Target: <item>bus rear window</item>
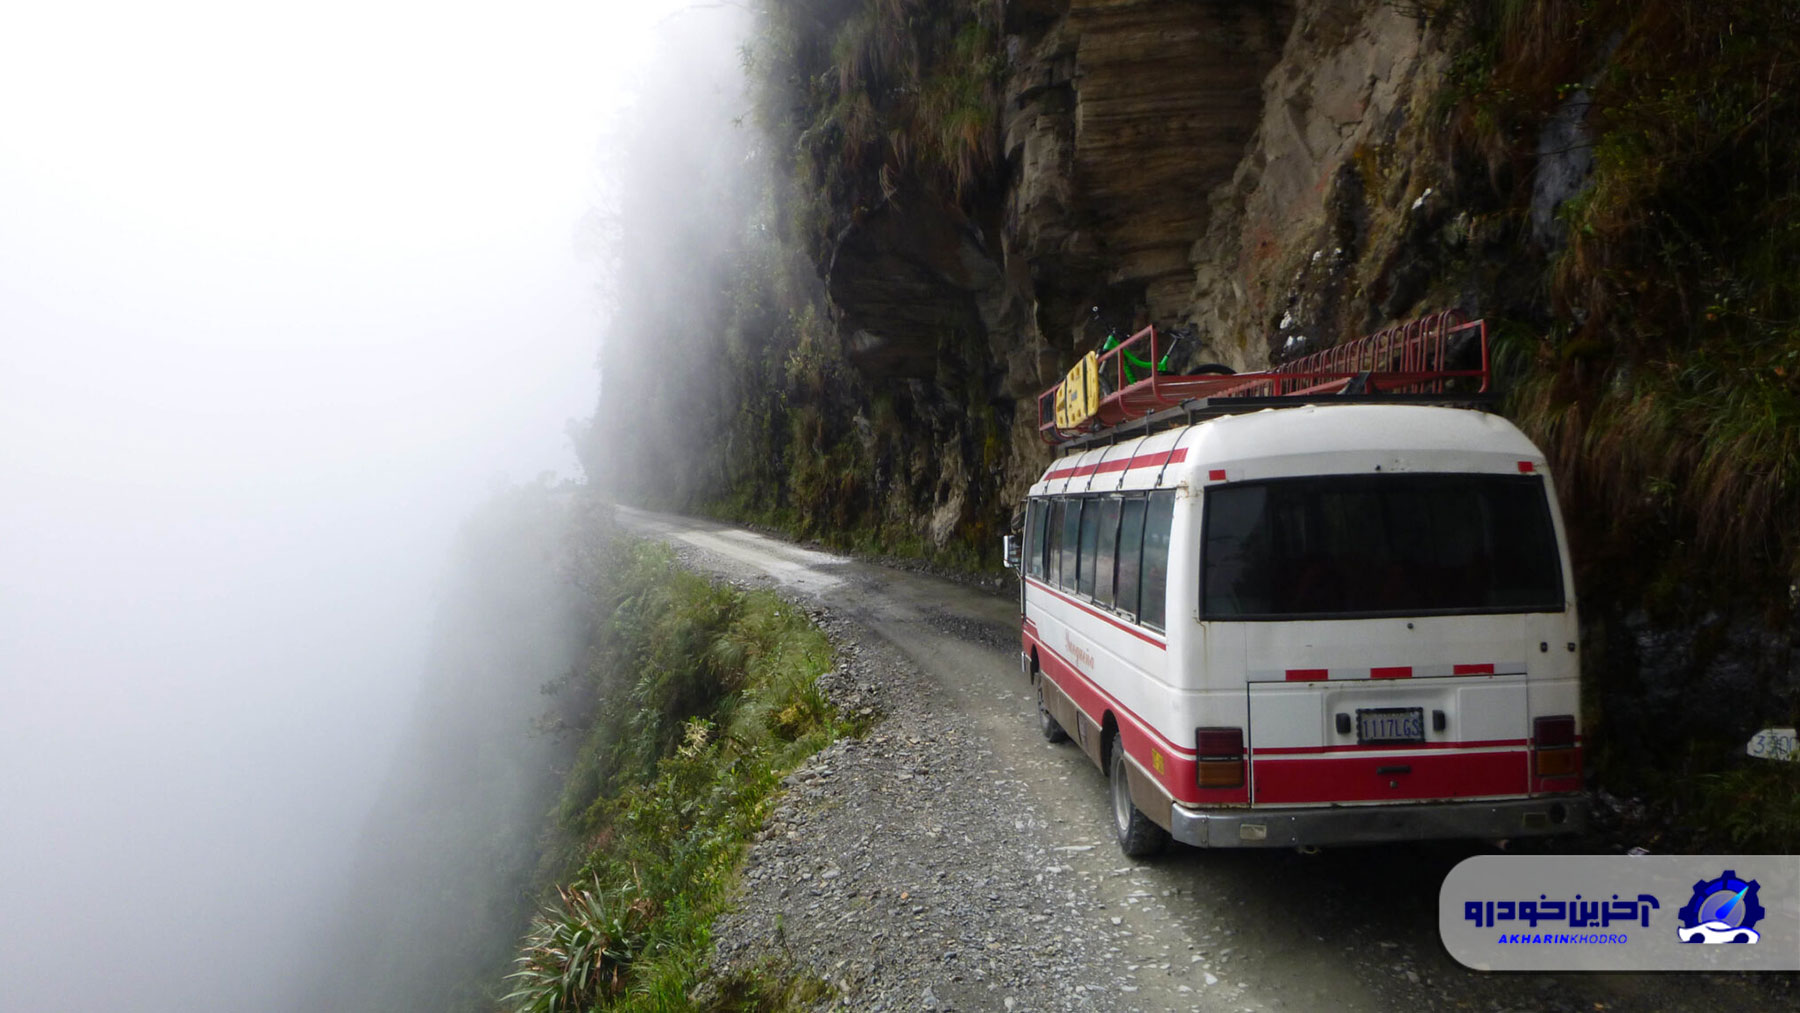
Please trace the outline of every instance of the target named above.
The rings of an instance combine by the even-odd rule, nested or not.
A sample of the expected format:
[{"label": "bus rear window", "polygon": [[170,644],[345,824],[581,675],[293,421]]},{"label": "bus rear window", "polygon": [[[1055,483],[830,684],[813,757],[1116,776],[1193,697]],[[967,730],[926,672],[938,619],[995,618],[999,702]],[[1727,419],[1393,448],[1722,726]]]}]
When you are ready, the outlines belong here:
[{"label": "bus rear window", "polygon": [[1420,475],[1322,476],[1220,486],[1205,493],[1201,616],[1210,619],[1274,619],[1393,615],[1559,611],[1564,605],[1559,558],[1543,483],[1537,476]]}]

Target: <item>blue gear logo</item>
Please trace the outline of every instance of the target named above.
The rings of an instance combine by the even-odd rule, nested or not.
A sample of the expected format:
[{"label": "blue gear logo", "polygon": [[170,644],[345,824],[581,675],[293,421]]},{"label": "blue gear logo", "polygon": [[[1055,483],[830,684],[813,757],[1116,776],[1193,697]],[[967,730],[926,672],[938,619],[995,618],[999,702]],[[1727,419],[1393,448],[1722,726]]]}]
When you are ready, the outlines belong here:
[{"label": "blue gear logo", "polygon": [[1733,870],[1726,870],[1717,879],[1697,881],[1690,902],[1678,912],[1680,923],[1676,930],[1682,943],[1757,943],[1761,937],[1754,927],[1766,914],[1758,899],[1758,881],[1740,879]]}]

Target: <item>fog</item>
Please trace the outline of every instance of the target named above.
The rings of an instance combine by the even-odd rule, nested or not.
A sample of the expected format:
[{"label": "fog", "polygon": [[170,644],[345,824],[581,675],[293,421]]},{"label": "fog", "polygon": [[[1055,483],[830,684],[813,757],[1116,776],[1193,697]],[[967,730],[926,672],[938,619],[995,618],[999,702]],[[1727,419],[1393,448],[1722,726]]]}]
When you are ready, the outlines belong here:
[{"label": "fog", "polygon": [[453,535],[469,513],[507,483],[579,476],[564,429],[594,407],[596,346],[607,315],[586,221],[607,204],[604,142],[671,21],[728,17],[716,8],[661,1],[490,5],[315,3],[279,11],[228,3],[14,5],[0,34],[0,992],[9,1008],[262,1009],[281,1005],[332,919],[353,852],[417,698]]}]

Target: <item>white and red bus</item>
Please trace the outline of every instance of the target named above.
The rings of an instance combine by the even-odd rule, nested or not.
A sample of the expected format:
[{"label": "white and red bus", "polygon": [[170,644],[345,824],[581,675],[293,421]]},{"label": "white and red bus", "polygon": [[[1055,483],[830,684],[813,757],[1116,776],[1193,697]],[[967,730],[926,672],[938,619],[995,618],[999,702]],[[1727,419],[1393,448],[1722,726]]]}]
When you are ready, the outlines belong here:
[{"label": "white and red bus", "polygon": [[1133,438],[1110,438],[1053,462],[1029,491],[1021,548],[1022,666],[1036,687],[1043,731],[1053,741],[1070,736],[1109,776],[1117,837],[1128,855],[1152,854],[1172,838],[1198,847],[1309,846],[1450,837],[1494,838],[1576,831],[1584,825],[1575,597],[1562,521],[1543,454],[1509,422],[1488,412],[1412,403],[1327,403],[1300,397],[1292,406],[1233,411]]}]

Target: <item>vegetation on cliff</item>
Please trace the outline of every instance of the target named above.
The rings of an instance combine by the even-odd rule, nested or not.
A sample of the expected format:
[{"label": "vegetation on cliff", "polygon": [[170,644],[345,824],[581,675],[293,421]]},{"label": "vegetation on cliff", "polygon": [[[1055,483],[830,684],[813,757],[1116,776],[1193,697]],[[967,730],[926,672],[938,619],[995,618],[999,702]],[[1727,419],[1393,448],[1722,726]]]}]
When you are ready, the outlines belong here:
[{"label": "vegetation on cliff", "polygon": [[1591,184],[1561,209],[1567,246],[1548,264],[1548,325],[1524,347],[1513,402],[1517,415],[1558,458],[1581,516],[1606,518],[1585,540],[1590,581],[1651,585],[1653,603],[1672,606],[1683,589],[1741,591],[1747,579],[1779,611],[1800,571],[1800,528],[1772,522],[1800,511],[1800,274],[1800,226],[1793,215],[1800,198],[1800,14],[1780,0],[1725,4],[1665,0],[1648,3],[1490,4],[1477,13],[1486,48],[1463,66],[1465,138],[1483,152],[1493,178],[1511,183],[1516,209],[1528,202],[1535,139],[1545,118],[1570,99],[1584,104],[1593,160]]},{"label": "vegetation on cliff", "polygon": [[[653,153],[624,167],[622,197],[606,224],[625,249],[643,252],[614,264],[618,309],[601,357],[602,395],[592,423],[574,433],[586,470],[626,499],[769,526],[842,549],[927,557],[969,569],[994,562],[999,524],[981,509],[996,500],[1007,416],[996,410],[985,337],[977,327],[946,328],[906,375],[860,367],[815,266],[840,208],[881,199],[881,184],[917,170],[953,191],[963,149],[913,137],[990,79],[992,35],[964,31],[934,4],[897,3],[877,9],[822,1],[773,4],[743,54],[745,69],[675,61],[659,65],[647,91],[687,96],[723,91],[743,99],[673,137],[656,121],[634,124],[626,146]],[[932,73],[940,53],[967,55],[969,74]],[[838,73],[831,53],[866,66],[868,78]],[[869,154],[851,172],[845,144]],[[858,199],[833,187],[866,185]]]},{"label": "vegetation on cliff", "polygon": [[567,776],[555,820],[561,845],[544,859],[561,884],[534,920],[520,950],[505,1005],[533,1013],[592,1010],[783,1010],[827,995],[824,985],[778,964],[745,970],[700,989],[711,955],[710,925],[730,900],[743,850],[766,816],[783,778],[805,758],[854,727],[839,717],[814,684],[831,663],[831,646],[801,610],[768,591],[745,592],[714,583],[678,566],[670,549],[591,532],[584,581],[594,594],[590,648],[574,678],[590,703],[578,756]]},{"label": "vegetation on cliff", "polygon": [[[1800,516],[1800,240],[1800,12],[1780,0],[1719,4],[1680,0],[1631,3],[1561,0],[1539,4],[1479,2],[1453,7],[1472,43],[1457,65],[1454,139],[1477,157],[1517,235],[1527,234],[1541,162],[1560,153],[1545,146],[1545,124],[1561,110],[1575,109],[1587,128],[1571,144],[1591,147],[1591,179],[1559,212],[1563,242],[1548,260],[1533,298],[1510,306],[1511,413],[1554,457],[1574,533],[1583,598],[1600,633],[1588,660],[1602,780],[1618,789],[1649,790],[1674,806],[1688,826],[1737,846],[1791,849],[1800,841],[1800,770],[1726,759],[1742,749],[1745,723],[1795,717],[1794,641],[1800,581],[1800,527],[1781,519]],[[1728,696],[1729,717],[1645,676],[1657,666],[1671,667],[1700,693]],[[1694,633],[1645,644],[1651,624]],[[1646,645],[1680,659],[1644,657]]]},{"label": "vegetation on cliff", "polygon": [[941,198],[964,203],[976,188],[992,189],[999,150],[999,109],[1004,62],[998,48],[998,6],[974,0],[880,0],[859,4],[839,4],[835,22],[826,5],[789,0],[771,5],[756,52],[768,74],[762,81],[764,126],[796,131],[798,152],[794,172],[800,196],[796,234],[816,252],[828,254],[838,216],[846,209],[854,216],[897,198],[903,185],[920,182],[931,184]]}]

